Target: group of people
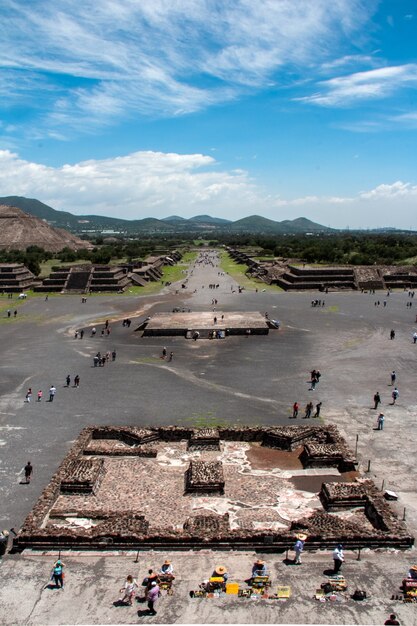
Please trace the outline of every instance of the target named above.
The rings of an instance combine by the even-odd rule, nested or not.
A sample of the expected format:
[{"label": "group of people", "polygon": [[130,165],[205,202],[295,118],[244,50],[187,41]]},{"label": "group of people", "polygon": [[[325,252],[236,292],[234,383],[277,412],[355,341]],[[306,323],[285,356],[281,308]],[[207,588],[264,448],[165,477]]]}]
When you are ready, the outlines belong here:
[{"label": "group of people", "polygon": [[[167,558],[162,565],[158,573],[151,569],[149,569],[147,574],[140,585],[144,588],[143,596],[137,599],[147,602],[148,610],[148,615],[156,615],[155,605],[161,595],[160,582],[168,580],[174,580],[174,570],[171,562]],[[119,597],[118,602],[126,604],[132,605],[134,598],[138,595],[139,585],[136,579],[132,575],[128,575],[124,584],[120,591],[123,595]]]},{"label": "group of people", "polygon": [[[315,406],[315,412],[313,416],[312,414],[314,406],[311,401],[306,404],[305,410],[304,419],[308,419],[312,417],[316,418],[320,417],[322,402],[318,402]],[[292,416],[294,419],[298,417],[300,407],[297,401],[293,405],[293,412]]]},{"label": "group of people", "polygon": [[[53,384],[49,389],[49,402],[53,402],[56,392],[56,388]],[[29,387],[26,393],[25,397],[25,401],[26,403],[30,403],[32,399],[33,395],[32,389],[33,388]],[[43,392],[40,388],[37,393],[37,402],[41,402],[43,397]]]},{"label": "group of people", "polygon": [[96,354],[93,358],[93,363],[94,367],[104,367],[110,360],[114,362],[116,359],[117,354],[115,349],[114,348],[112,352],[108,351],[104,354],[102,355],[100,351],[96,353]]}]

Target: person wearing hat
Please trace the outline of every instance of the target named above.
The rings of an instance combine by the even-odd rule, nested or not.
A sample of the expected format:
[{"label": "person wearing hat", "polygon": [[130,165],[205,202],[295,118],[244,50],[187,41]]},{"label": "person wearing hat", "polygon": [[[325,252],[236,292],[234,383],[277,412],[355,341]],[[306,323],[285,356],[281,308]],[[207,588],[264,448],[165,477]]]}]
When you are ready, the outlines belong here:
[{"label": "person wearing hat", "polygon": [[[415,580],[417,580],[417,565],[412,565],[414,566],[411,566],[409,571],[408,574],[408,578]],[[3,531],[6,532],[8,531]]]},{"label": "person wearing hat", "polygon": [[221,566],[216,566],[216,567],[212,575],[212,577],[221,577],[225,582],[228,578],[228,575],[227,570],[224,566],[220,565]]},{"label": "person wearing hat", "polygon": [[304,547],[304,543],[307,537],[308,536],[303,533],[299,533],[295,535],[297,540],[293,548],[295,552],[294,564],[296,565],[300,565],[301,563],[301,554],[303,551]]},{"label": "person wearing hat", "polygon": [[252,577],[259,576],[266,576],[267,574],[267,569],[265,561],[261,560],[262,559],[257,559],[254,564],[252,568]]},{"label": "person wearing hat", "polygon": [[342,544],[338,544],[334,550],[333,553],[334,568],[334,572],[335,574],[339,572],[344,561],[344,555],[343,548]]},{"label": "person wearing hat", "polygon": [[148,613],[151,615],[156,615],[157,613],[155,610],[155,605],[160,595],[161,595],[159,586],[155,579],[150,583],[150,587],[148,591],[146,596],[148,608]]},{"label": "person wearing hat", "polygon": [[173,573],[173,567],[170,560],[165,560],[161,568],[159,573],[165,575],[172,575]]}]

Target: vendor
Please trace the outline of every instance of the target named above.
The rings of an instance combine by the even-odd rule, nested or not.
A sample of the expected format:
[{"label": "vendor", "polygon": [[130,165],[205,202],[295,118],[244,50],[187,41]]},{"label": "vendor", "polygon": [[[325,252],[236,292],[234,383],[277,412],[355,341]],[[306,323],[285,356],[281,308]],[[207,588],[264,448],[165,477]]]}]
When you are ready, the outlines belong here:
[{"label": "vendor", "polygon": [[264,561],[260,559],[256,560],[252,568],[252,577],[259,576],[267,576],[267,569],[265,561]]},{"label": "vendor", "polygon": [[414,566],[411,566],[409,571],[408,574],[408,578],[415,580],[417,580],[417,565],[412,565]]},{"label": "vendor", "polygon": [[173,567],[170,560],[165,560],[161,568],[159,573],[163,575],[172,575],[173,573]]},{"label": "vendor", "polygon": [[216,566],[212,575],[212,577],[224,578],[223,579],[223,581],[226,581],[228,579],[228,575],[227,570],[224,566],[220,565],[221,566]]}]

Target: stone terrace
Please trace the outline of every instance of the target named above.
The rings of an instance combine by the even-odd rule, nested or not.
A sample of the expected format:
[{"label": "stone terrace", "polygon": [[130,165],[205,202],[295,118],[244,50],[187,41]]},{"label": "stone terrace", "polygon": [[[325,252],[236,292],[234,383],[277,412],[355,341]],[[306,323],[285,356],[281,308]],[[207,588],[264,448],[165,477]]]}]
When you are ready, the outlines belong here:
[{"label": "stone terrace", "polygon": [[[351,475],[342,476],[339,470],[353,472],[355,460],[335,427],[286,427],[272,428],[222,428],[202,431],[202,438],[220,439],[220,450],[189,448],[190,439],[199,439],[196,429],[179,427],[139,428],[91,427],[84,429],[25,522],[15,541],[16,549],[60,546],[94,548],[110,543],[119,548],[136,546],[149,547],[262,547],[276,550],[291,547],[296,529],[302,529],[309,534],[309,548],[330,547],[340,540],[348,547],[381,546],[409,547],[414,541],[403,522],[399,521],[371,481],[362,481]],[[318,446],[319,451],[314,468],[301,468],[307,447]],[[309,479],[321,476],[324,483],[320,495],[309,487]],[[352,507],[345,507],[350,491]],[[331,486],[335,481],[345,486],[339,488]],[[322,505],[337,512],[327,513]]]}]

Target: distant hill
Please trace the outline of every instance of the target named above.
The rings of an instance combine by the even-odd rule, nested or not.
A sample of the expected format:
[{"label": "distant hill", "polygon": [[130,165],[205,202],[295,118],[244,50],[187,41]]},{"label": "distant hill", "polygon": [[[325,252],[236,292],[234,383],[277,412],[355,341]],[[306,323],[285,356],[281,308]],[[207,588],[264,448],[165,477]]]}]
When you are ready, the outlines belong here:
[{"label": "distant hill", "polygon": [[198,215],[188,219],[175,215],[161,219],[149,217],[143,219],[131,220],[93,215],[75,215],[69,212],[56,210],[38,200],[17,196],[0,197],[0,204],[15,206],[55,227],[62,228],[78,234],[84,233],[99,234],[105,231],[113,231],[124,235],[170,233],[180,233],[187,234],[204,232],[206,234],[229,233],[286,234],[329,232],[337,231],[311,221],[303,217],[292,220],[286,220],[279,222],[256,215],[232,221],[207,215]]},{"label": "distant hill", "polygon": [[221,218],[212,217],[208,215],[198,215],[188,219],[189,222],[198,223],[208,224],[221,225],[231,224],[232,222],[229,220]]}]

